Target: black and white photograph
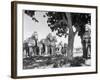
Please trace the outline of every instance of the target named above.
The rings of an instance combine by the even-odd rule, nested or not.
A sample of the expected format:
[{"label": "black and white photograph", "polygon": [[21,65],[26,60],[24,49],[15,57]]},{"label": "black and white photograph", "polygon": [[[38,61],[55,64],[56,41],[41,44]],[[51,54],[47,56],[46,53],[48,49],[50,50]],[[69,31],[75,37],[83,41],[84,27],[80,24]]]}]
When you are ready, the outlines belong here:
[{"label": "black and white photograph", "polygon": [[53,68],[74,67],[91,66],[91,14],[89,13],[82,13],[64,12],[45,11],[26,10],[23,10],[23,69],[33,69],[37,68],[40,69]]},{"label": "black and white photograph", "polygon": [[56,4],[48,3],[22,2],[13,2],[12,5],[12,17],[13,15],[12,22],[12,72],[13,76],[18,78],[27,77],[37,77],[54,76],[73,75],[97,73],[97,7],[95,6],[74,5]]}]

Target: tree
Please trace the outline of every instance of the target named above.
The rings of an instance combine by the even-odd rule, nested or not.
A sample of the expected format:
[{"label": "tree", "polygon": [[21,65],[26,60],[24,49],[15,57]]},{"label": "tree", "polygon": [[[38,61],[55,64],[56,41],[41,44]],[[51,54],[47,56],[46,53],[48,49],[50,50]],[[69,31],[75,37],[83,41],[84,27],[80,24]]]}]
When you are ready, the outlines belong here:
[{"label": "tree", "polygon": [[[48,12],[47,14],[48,18],[48,22],[47,20],[48,25],[52,31],[52,32],[55,31],[56,31],[56,35],[58,35],[60,37],[65,36],[65,39],[68,35],[68,59],[71,60],[72,60],[73,56],[73,47],[75,34],[78,32],[78,33],[82,40],[82,37],[85,31],[85,27],[84,26],[90,18],[90,14],[76,13],[62,12]],[[73,25],[76,29],[76,30],[74,33],[73,29]]]}]

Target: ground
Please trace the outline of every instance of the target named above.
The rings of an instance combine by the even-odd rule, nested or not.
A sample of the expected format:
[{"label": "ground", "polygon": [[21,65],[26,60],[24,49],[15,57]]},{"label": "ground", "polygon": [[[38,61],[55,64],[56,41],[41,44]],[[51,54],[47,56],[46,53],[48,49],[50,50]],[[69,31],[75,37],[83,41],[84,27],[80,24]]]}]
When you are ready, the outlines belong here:
[{"label": "ground", "polygon": [[86,60],[83,59],[79,53],[76,54],[78,55],[77,57],[74,53],[74,57],[72,61],[70,61],[66,58],[68,57],[63,55],[58,55],[44,56],[38,56],[28,57],[23,59],[23,69],[38,69],[36,68],[41,69],[53,68],[68,67],[73,67],[86,66],[90,66],[90,62],[91,60],[90,59]]}]

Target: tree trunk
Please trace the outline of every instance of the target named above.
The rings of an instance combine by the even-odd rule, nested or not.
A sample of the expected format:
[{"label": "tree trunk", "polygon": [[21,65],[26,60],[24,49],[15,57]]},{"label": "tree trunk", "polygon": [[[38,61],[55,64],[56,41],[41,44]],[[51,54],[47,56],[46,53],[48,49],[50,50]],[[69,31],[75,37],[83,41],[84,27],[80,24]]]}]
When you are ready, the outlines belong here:
[{"label": "tree trunk", "polygon": [[67,55],[68,59],[68,60],[72,60],[73,58],[73,52],[74,40],[74,36],[73,32],[70,32],[69,36],[68,37],[68,55],[67,53],[68,57]]},{"label": "tree trunk", "polygon": [[72,60],[73,58],[73,50],[74,38],[75,35],[73,31],[72,24],[71,17],[70,13],[66,13],[67,20],[69,29],[68,42],[68,51],[67,56],[68,60]]}]

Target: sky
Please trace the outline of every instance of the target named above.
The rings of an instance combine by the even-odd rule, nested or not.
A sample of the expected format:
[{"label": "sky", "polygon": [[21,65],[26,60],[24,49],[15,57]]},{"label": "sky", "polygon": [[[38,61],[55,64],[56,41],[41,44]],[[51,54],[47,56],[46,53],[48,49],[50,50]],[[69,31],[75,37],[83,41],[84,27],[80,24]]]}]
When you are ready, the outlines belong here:
[{"label": "sky", "polygon": [[[46,38],[46,37],[49,33],[53,33],[51,34],[55,36],[56,34],[56,33],[51,31],[51,30],[48,26],[47,21],[47,17],[43,18],[43,15],[46,13],[42,11],[42,12],[37,11],[36,13],[35,11],[35,16],[34,17],[40,22],[38,23],[32,20],[32,18],[23,12],[23,40],[25,40],[32,35],[34,31],[37,31],[38,35],[38,40],[40,41],[42,39]],[[77,48],[82,47],[81,42],[81,40],[79,36],[77,35],[79,34],[76,34],[74,42],[74,48]],[[68,43],[68,37],[64,38],[65,37],[60,37],[56,36],[57,38],[58,44],[61,40],[63,43]]]}]

